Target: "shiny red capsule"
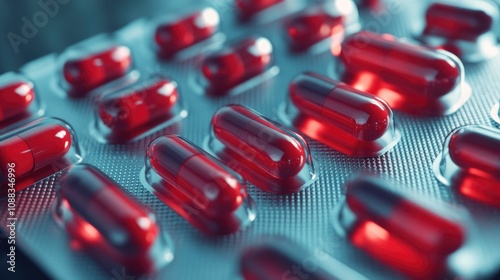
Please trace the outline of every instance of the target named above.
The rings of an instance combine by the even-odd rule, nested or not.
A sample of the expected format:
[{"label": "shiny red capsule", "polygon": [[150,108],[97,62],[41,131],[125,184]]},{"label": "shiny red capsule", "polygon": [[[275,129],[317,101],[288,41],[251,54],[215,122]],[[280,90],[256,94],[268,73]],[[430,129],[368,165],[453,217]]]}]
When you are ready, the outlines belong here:
[{"label": "shiny red capsule", "polygon": [[384,182],[371,178],[360,178],[347,183],[346,208],[356,216],[356,222],[353,227],[348,229],[349,238],[354,244],[388,265],[409,275],[416,278],[433,278],[441,274],[446,263],[447,256],[459,249],[465,241],[465,232],[463,226],[458,222],[431,210],[388,188]]},{"label": "shiny red capsule", "polygon": [[209,38],[217,32],[220,20],[217,11],[212,8],[205,8],[196,12],[175,20],[162,23],[156,28],[155,35],[155,40],[159,47],[160,47],[161,53],[169,56],[174,54],[179,51]]},{"label": "shiny red capsule", "polygon": [[295,124],[303,133],[340,151],[350,155],[369,156],[377,153],[382,148],[373,146],[369,144],[383,138],[387,133],[394,134],[392,115],[392,111],[384,101],[371,95],[355,89],[345,84],[314,73],[304,72],[295,77],[290,84],[289,91],[291,100],[305,119],[308,118],[313,120],[299,120]]},{"label": "shiny red capsule", "polygon": [[286,0],[235,0],[236,4],[236,5],[240,11],[242,18],[245,19],[251,18],[251,17],[260,12],[277,4],[284,2]]},{"label": "shiny red capsule", "polygon": [[240,259],[240,272],[244,280],[281,279],[301,279],[318,280],[349,279],[366,280],[366,278],[343,264],[317,249],[312,252],[284,238],[271,238],[263,243],[246,249]]},{"label": "shiny red capsule", "polygon": [[125,46],[114,46],[103,50],[83,55],[66,61],[63,67],[63,72],[65,79],[70,86],[80,94],[82,94],[113,80],[125,75],[131,66],[132,59],[130,49]]},{"label": "shiny red capsule", "polygon": [[500,207],[500,190],[498,186],[500,185],[500,131],[495,129],[482,126],[466,126],[457,129],[448,136],[445,146],[445,150],[439,159],[438,173],[446,179],[446,183],[451,185],[463,195],[470,198],[493,206]]},{"label": "shiny red capsule", "polygon": [[306,149],[297,137],[277,126],[252,110],[240,105],[229,105],[223,107],[216,112],[212,120],[212,126],[215,137],[224,145],[224,149],[219,156],[225,163],[257,186],[265,191],[277,193],[289,193],[298,191],[304,186],[304,175],[300,174],[303,170],[307,160]]},{"label": "shiny red capsule", "polygon": [[167,119],[172,115],[170,111],[178,100],[179,96],[176,83],[172,81],[162,78],[153,78],[135,85],[124,90],[101,97],[99,101],[99,115],[103,123],[115,134],[126,134],[145,126],[152,125],[159,121]]},{"label": "shiny red capsule", "polygon": [[499,21],[499,9],[491,3],[479,0],[480,1],[444,2],[438,2],[429,6],[426,12],[425,19],[425,25],[420,38],[425,43],[436,48],[446,50],[455,54],[464,61],[469,62],[477,62],[494,56],[497,52],[497,36],[495,28]]},{"label": "shiny red capsule", "polygon": [[246,192],[246,186],[242,183],[218,163],[197,147],[178,136],[173,135],[156,138],[149,146],[147,152],[147,161],[152,169],[164,180],[165,184],[153,186],[164,198],[164,202],[172,208],[194,226],[203,232],[210,234],[226,234],[238,231],[247,220],[243,217],[241,211],[248,196]]},{"label": "shiny red capsule", "polygon": [[[71,148],[72,142],[72,136],[69,130],[64,126],[59,124],[45,123],[46,124],[36,126],[0,141],[0,162],[1,166],[8,166],[9,163],[15,163],[15,174],[16,178],[21,178],[39,170],[54,163],[65,156]],[[7,169],[2,170],[4,180],[2,180],[1,185],[7,184]],[[18,191],[21,189],[15,189]]]},{"label": "shiny red capsule", "polygon": [[304,50],[319,42],[329,38],[338,37],[343,37],[344,33],[344,16],[329,13],[327,9],[322,9],[319,8],[307,10],[294,17],[288,24],[287,30],[293,49]]},{"label": "shiny red capsule", "polygon": [[202,67],[202,72],[212,88],[218,90],[227,90],[249,79],[262,73],[271,66],[273,58],[273,47],[269,40],[263,37],[248,38],[226,47],[206,57],[203,62]]},{"label": "shiny red capsule", "polygon": [[339,56],[344,68],[343,80],[354,87],[375,95],[385,100],[394,109],[399,109],[410,113],[426,115],[440,115],[450,113],[457,109],[457,104],[462,97],[463,85],[462,77],[463,73],[463,67],[459,60],[452,58],[449,54],[398,40],[390,35],[383,35],[362,31],[347,38],[342,44],[342,48]]},{"label": "shiny red capsule", "polygon": [[484,5],[478,1],[469,2],[465,1],[457,1],[453,3],[445,2],[434,3],[428,7],[425,15],[426,25],[422,35],[442,37],[451,40],[461,40],[474,41],[482,35],[492,30],[494,21],[494,17],[488,9],[484,9]]},{"label": "shiny red capsule", "polygon": [[58,190],[60,197],[59,197],[57,213],[60,217],[65,228],[74,240],[73,244],[85,249],[103,264],[115,267],[125,267],[128,272],[134,275],[148,273],[171,261],[173,257],[172,253],[163,239],[160,230],[153,216],[147,212],[122,192],[114,181],[97,168],[86,164],[73,167],[62,179]]},{"label": "shiny red capsule", "polygon": [[17,116],[22,115],[27,112],[35,97],[35,92],[32,83],[26,80],[15,80],[0,84],[0,122],[4,121]]}]

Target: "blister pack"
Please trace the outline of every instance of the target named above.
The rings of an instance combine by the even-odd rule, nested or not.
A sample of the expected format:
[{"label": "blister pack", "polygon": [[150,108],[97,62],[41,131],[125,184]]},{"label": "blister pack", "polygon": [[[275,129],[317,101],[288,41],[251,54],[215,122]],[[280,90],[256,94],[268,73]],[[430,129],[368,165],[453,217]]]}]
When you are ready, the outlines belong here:
[{"label": "blister pack", "polygon": [[189,2],[139,18],[110,34],[100,34],[25,64],[18,71],[0,74],[0,225],[16,241],[9,254],[19,245],[47,275],[56,279],[492,279],[500,268],[500,78],[500,59],[497,55],[500,35],[500,3],[486,0],[463,1],[357,0],[222,0]]}]

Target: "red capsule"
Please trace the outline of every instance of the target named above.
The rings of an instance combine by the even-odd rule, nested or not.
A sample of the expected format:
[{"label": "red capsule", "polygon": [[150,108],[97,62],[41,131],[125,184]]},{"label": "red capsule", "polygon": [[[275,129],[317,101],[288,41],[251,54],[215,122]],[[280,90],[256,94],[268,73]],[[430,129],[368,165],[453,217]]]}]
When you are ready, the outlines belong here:
[{"label": "red capsule", "polygon": [[388,188],[384,182],[370,178],[360,178],[347,183],[346,208],[356,216],[356,222],[353,227],[348,229],[349,238],[354,244],[388,265],[415,278],[434,278],[442,273],[448,256],[460,248],[465,240],[465,233],[461,224],[427,208]]},{"label": "red capsule", "polygon": [[160,48],[161,53],[170,56],[181,50],[200,42],[209,38],[217,32],[219,25],[219,14],[212,8],[205,8],[196,12],[175,20],[162,23],[156,28],[155,35],[155,40]]},{"label": "red capsule", "polygon": [[227,90],[253,77],[262,73],[271,66],[273,58],[273,47],[269,40],[263,37],[248,38],[226,47],[206,57],[203,62],[202,67],[202,72],[212,88],[219,90]]},{"label": "red capsule", "polygon": [[463,195],[483,203],[498,207],[500,207],[500,190],[498,187],[500,184],[500,131],[495,129],[482,126],[467,126],[454,130],[447,139],[445,147],[448,150],[443,153],[439,163],[439,175],[445,177],[447,181]]},{"label": "red capsule", "polygon": [[201,231],[210,234],[226,234],[238,231],[244,222],[238,210],[244,207],[244,203],[247,198],[246,188],[233,175],[202,151],[182,138],[175,135],[159,137],[150,144],[147,151],[147,160],[152,169],[164,180],[166,184],[154,186],[165,198],[164,202],[172,208]]},{"label": "red capsule", "polygon": [[240,261],[240,268],[241,274],[245,280],[280,279],[298,279],[321,280],[347,279],[366,280],[366,278],[338,261],[332,258],[317,248],[312,252],[284,238],[270,238],[270,240],[256,246],[249,247],[242,255]]},{"label": "red capsule", "polygon": [[277,4],[284,2],[286,0],[235,0],[237,6],[240,11],[242,17],[245,19],[251,18],[251,17],[260,12]]},{"label": "red capsule", "polygon": [[494,56],[497,52],[497,38],[495,27],[499,20],[499,11],[497,6],[485,1],[460,2],[441,2],[435,3],[429,6],[426,12],[425,21],[425,26],[420,37],[423,42],[438,49],[443,49],[454,53],[464,61],[469,62],[477,62]]},{"label": "red capsule", "polygon": [[485,129],[480,127],[469,127],[471,128],[460,130],[458,131],[451,136],[448,146],[450,156],[455,164],[464,169],[481,171],[493,175],[500,175],[500,132],[489,129]]},{"label": "red capsule", "polygon": [[154,78],[149,80],[142,82],[124,90],[104,96],[99,101],[99,115],[103,123],[115,134],[126,134],[145,126],[154,125],[157,121],[161,121],[167,119],[172,115],[170,111],[176,103],[179,96],[176,83],[172,81],[162,78]]},{"label": "red capsule", "polygon": [[76,165],[61,180],[59,191],[59,200],[57,212],[61,219],[64,226],[79,247],[88,250],[90,254],[104,264],[120,268],[124,267],[133,275],[148,273],[171,261],[173,257],[172,253],[160,234],[160,230],[153,216],[141,208],[138,204],[122,193],[114,181],[95,167],[88,165]]},{"label": "red capsule", "polygon": [[33,86],[31,82],[24,80],[15,80],[0,84],[0,122],[4,121],[11,118],[21,115],[27,112],[29,107],[35,98],[35,94]]},{"label": "red capsule", "polygon": [[349,155],[368,156],[378,153],[382,147],[371,145],[386,135],[394,133],[391,109],[384,101],[373,96],[355,89],[345,84],[314,73],[306,72],[300,74],[292,80],[289,89],[290,99],[302,115],[302,119],[298,119],[295,124],[303,133],[340,151]]},{"label": "red capsule", "polygon": [[480,1],[466,2],[468,1],[461,2],[457,1],[453,3],[446,2],[440,3],[435,3],[429,6],[425,15],[426,25],[422,35],[439,36],[451,40],[461,40],[474,41],[482,35],[492,30],[493,27],[494,17],[491,13],[491,9],[484,9],[485,5]]},{"label": "red capsule", "polygon": [[399,109],[410,113],[428,115],[440,115],[450,113],[457,109],[457,104],[462,97],[463,86],[462,75],[463,67],[459,60],[452,58],[449,54],[398,40],[390,35],[383,35],[362,31],[347,38],[342,44],[340,59],[345,69],[342,79],[354,87],[382,98],[394,109]]},{"label": "red capsule", "polygon": [[225,163],[257,186],[265,191],[277,193],[287,193],[299,191],[304,185],[304,175],[300,174],[303,170],[307,160],[306,149],[296,136],[282,129],[255,112],[241,105],[228,105],[218,110],[212,120],[212,126],[215,137],[224,145],[224,149],[219,156]]},{"label": "red capsule", "polygon": [[329,38],[340,37],[344,37],[344,16],[330,13],[327,9],[318,8],[307,10],[294,17],[289,23],[287,28],[288,30],[288,35],[291,41],[292,48],[299,50],[304,50],[319,42]]},{"label": "red capsule", "polygon": [[[0,140],[0,165],[4,167],[11,163],[15,163],[15,174],[16,178],[28,176],[32,173],[54,163],[65,156],[71,148],[72,142],[72,136],[69,130],[61,124],[44,123],[46,124],[36,126],[7,138]],[[7,169],[2,169],[3,176],[2,185],[7,184]],[[15,189],[18,191],[21,189]]]},{"label": "red capsule", "polygon": [[132,59],[130,49],[125,46],[114,46],[100,51],[86,54],[66,61],[63,67],[63,73],[66,80],[72,88],[82,94],[113,80],[125,75],[130,68]]}]

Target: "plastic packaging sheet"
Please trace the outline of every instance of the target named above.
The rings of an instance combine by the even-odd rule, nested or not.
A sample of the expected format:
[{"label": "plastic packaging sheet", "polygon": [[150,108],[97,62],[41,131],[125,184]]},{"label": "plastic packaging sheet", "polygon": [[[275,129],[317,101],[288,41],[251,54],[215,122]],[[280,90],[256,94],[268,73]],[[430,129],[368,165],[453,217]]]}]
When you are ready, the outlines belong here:
[{"label": "plastic packaging sheet", "polygon": [[[446,136],[454,128],[469,124],[480,124],[492,127],[498,127],[490,117],[490,110],[500,97],[499,89],[500,57],[481,63],[465,65],[466,80],[472,86],[472,96],[463,107],[454,114],[442,117],[423,117],[409,115],[396,111],[395,116],[402,134],[401,141],[389,152],[379,157],[369,158],[351,158],[307,137],[319,179],[305,190],[289,195],[276,195],[264,192],[250,184],[248,190],[257,205],[257,219],[241,232],[217,238],[204,236],[148,191],[139,180],[139,173],[144,164],[146,146],[155,138],[166,133],[178,133],[201,147],[209,134],[210,119],[217,109],[226,104],[244,104],[277,121],[280,106],[287,100],[289,81],[300,72],[307,70],[330,76],[335,62],[328,50],[317,53],[295,53],[289,52],[282,18],[266,23],[239,23],[233,5],[225,0],[208,3],[221,13],[221,31],[229,41],[248,35],[260,35],[270,39],[274,47],[278,74],[238,95],[215,97],[205,95],[198,84],[200,57],[162,61],[157,59],[153,50],[152,30],[145,18],[137,20],[114,33],[117,41],[131,47],[135,68],[143,75],[162,74],[177,82],[189,115],[175,126],[160,130],[138,141],[125,144],[102,144],[91,134],[94,111],[92,98],[71,99],[59,87],[60,65],[57,54],[48,55],[27,64],[21,71],[34,81],[47,116],[57,117],[67,121],[76,131],[83,153],[83,162],[95,165],[112,178],[130,195],[155,213],[163,229],[172,236],[176,259],[156,275],[157,279],[235,279],[238,275],[238,262],[241,251],[264,235],[282,235],[310,248],[319,248],[371,279],[395,279],[403,277],[381,265],[337,235],[332,224],[333,210],[345,194],[344,183],[349,177],[361,171],[369,171],[397,181],[401,187],[422,195],[432,201],[442,201],[465,208],[471,213],[476,230],[480,233],[485,259],[493,264],[500,263],[500,233],[500,210],[463,198],[437,181],[432,170],[432,163],[441,150]],[[50,275],[60,279],[126,279],[121,271],[104,269],[83,252],[71,250],[66,232],[55,222],[52,210],[59,174],[48,178],[17,194],[17,241]],[[361,25],[375,32],[385,32],[404,37],[412,37],[412,25],[422,18],[423,1],[386,1],[391,8],[378,13],[360,9]],[[0,204],[1,221],[7,220],[7,204],[4,199]],[[172,9],[163,13],[175,13]]]}]

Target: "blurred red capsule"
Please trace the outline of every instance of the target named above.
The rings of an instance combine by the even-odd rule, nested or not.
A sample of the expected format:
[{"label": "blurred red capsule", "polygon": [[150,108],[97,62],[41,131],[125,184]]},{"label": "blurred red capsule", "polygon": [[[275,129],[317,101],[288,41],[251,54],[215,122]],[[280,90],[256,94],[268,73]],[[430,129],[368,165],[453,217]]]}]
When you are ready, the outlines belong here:
[{"label": "blurred red capsule", "polygon": [[475,126],[466,126],[458,128],[450,133],[444,145],[444,150],[435,162],[434,170],[438,178],[444,183],[451,186],[460,193],[465,196],[483,203],[498,207],[500,207],[500,190],[498,187],[500,184],[500,131],[489,127],[473,125]]},{"label": "blurred red capsule", "polygon": [[345,19],[343,15],[336,15],[331,13],[326,9],[316,8],[318,9],[313,9],[307,10],[294,17],[288,24],[288,34],[293,48],[299,50],[304,50],[321,41],[329,38],[338,37],[343,37],[345,31],[344,28],[344,23]]},{"label": "blurred red capsule", "polygon": [[155,32],[155,40],[160,48],[161,53],[168,56],[172,56],[179,51],[184,49],[209,38],[217,32],[219,25],[219,15],[215,9],[211,8],[205,8],[182,17],[166,22],[160,23]]},{"label": "blurred red capsule", "polygon": [[346,203],[344,211],[354,214],[356,222],[351,224],[347,230],[350,240],[357,246],[387,265],[402,272],[411,277],[425,279],[441,276],[445,271],[447,257],[458,249],[465,243],[466,233],[461,223],[414,201],[388,187],[385,182],[368,177],[364,177],[348,182],[346,189]]},{"label": "blurred red capsule", "polygon": [[80,247],[86,250],[95,258],[105,265],[120,268],[125,267],[128,272],[134,275],[149,273],[171,261],[173,257],[172,252],[166,243],[153,216],[144,210],[135,202],[126,196],[119,188],[115,182],[101,171],[91,165],[76,165],[61,180],[57,213],[67,231],[73,240],[77,242]]},{"label": "blurred red capsule", "polygon": [[[385,139],[388,135],[390,143],[395,137],[394,125],[392,118],[392,112],[388,105],[381,99],[355,89],[345,84],[314,73],[304,72],[295,77],[290,84],[289,91],[290,99],[299,111],[299,117],[293,122],[303,133],[316,140],[324,143],[346,154],[356,156],[375,156],[389,144]],[[383,141],[378,143],[379,139]]]},{"label": "blurred red capsule", "polygon": [[129,133],[139,128],[153,124],[158,120],[167,118],[172,115],[170,111],[177,101],[179,96],[176,83],[172,81],[162,78],[153,78],[137,84],[118,92],[109,94],[104,96],[99,99],[99,115],[103,123],[115,134],[124,134]]},{"label": "blurred red capsule", "polygon": [[226,47],[207,56],[204,60],[202,66],[202,73],[208,81],[210,86],[215,90],[225,91],[249,79],[262,73],[271,66],[273,58],[273,47],[269,40],[263,37],[251,37],[243,40]]},{"label": "blurred red capsule", "polygon": [[159,137],[150,144],[147,151],[147,160],[152,170],[160,176],[165,182],[153,186],[162,197],[164,202],[182,216],[189,222],[203,232],[209,234],[229,234],[238,230],[248,222],[248,214],[244,208],[247,199],[246,186],[242,183],[217,162],[195,146],[180,137],[173,135]]},{"label": "blurred red capsule", "polygon": [[26,80],[13,80],[0,84],[0,122],[4,121],[23,114],[27,112],[35,97],[35,92],[32,83]]},{"label": "blurred red capsule", "polygon": [[283,238],[272,237],[257,245],[251,246],[245,250],[240,259],[240,272],[244,280],[283,279],[298,279],[321,280],[340,280],[345,279],[366,280],[366,278],[350,268],[326,254],[317,248],[313,251],[311,251]]},{"label": "blurred red capsule", "polygon": [[493,27],[494,17],[488,9],[482,9],[485,7],[478,1],[469,2],[465,1],[455,2],[440,2],[434,3],[428,7],[425,15],[426,25],[422,35],[439,36],[451,40],[462,40],[475,41],[480,36],[490,31]]},{"label": "blurred red capsule", "polygon": [[66,61],[63,67],[63,72],[65,79],[71,87],[75,90],[77,95],[83,95],[87,92],[106,83],[125,75],[130,68],[132,60],[130,49],[125,46],[114,46],[100,51],[81,54],[79,57],[70,59]]},{"label": "blurred red capsule", "polygon": [[443,49],[452,52],[466,62],[477,62],[491,57],[496,55],[498,42],[495,28],[498,24],[500,19],[498,7],[489,2],[479,0],[475,1],[457,1],[453,2],[445,1],[441,1],[431,4],[428,8],[425,15],[425,24],[420,39],[425,43],[438,49]]}]

